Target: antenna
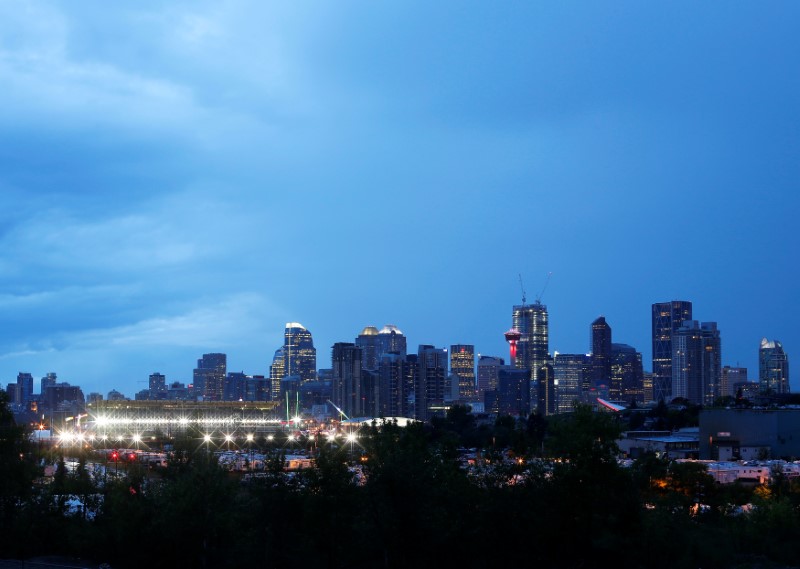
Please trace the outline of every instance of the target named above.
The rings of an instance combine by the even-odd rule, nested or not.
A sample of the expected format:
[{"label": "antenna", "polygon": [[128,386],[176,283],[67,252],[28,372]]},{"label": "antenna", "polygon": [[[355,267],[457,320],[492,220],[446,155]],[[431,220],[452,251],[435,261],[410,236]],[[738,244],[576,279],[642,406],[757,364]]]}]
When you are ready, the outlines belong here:
[{"label": "antenna", "polygon": [[548,274],[546,278],[545,283],[541,291],[536,297],[536,302],[539,303],[549,283],[550,279],[552,275],[552,272],[548,272]]},{"label": "antenna", "polygon": [[522,294],[522,305],[524,306],[526,303],[526,292],[525,292],[521,274],[518,274],[520,286]]}]

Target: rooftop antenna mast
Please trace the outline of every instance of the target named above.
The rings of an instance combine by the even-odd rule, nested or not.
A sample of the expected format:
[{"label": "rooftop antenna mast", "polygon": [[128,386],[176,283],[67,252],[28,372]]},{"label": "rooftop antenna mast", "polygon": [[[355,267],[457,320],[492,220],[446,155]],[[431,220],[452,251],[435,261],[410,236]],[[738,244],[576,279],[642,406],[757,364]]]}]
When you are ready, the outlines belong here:
[{"label": "rooftop antenna mast", "polygon": [[552,275],[552,272],[548,272],[548,274],[546,278],[545,283],[541,291],[536,297],[536,303],[540,303],[540,301],[549,283],[550,279]]},{"label": "rooftop antenna mast", "polygon": [[522,294],[522,306],[525,306],[526,302],[526,293],[524,289],[523,281],[521,275],[522,274],[518,274],[520,286]]}]

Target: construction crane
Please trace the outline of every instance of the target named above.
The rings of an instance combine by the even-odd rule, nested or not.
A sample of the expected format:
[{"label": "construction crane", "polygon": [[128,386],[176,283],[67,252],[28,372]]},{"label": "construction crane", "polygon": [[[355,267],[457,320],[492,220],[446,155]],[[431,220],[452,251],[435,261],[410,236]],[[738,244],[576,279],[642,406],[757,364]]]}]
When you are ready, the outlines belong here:
[{"label": "construction crane", "polygon": [[522,295],[522,305],[524,306],[526,303],[526,292],[525,292],[522,279],[521,274],[518,274]]},{"label": "construction crane", "polygon": [[549,283],[550,279],[552,275],[552,272],[548,272],[544,285],[541,291],[536,297],[536,303],[540,303],[542,297]]}]

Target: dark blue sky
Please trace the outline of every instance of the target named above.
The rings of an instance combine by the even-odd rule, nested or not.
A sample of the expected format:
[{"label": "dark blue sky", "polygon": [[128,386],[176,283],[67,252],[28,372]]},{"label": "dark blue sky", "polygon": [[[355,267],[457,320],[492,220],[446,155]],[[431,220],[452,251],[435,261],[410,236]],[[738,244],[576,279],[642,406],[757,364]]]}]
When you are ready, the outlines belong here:
[{"label": "dark blue sky", "polygon": [[[123,8],[94,2],[0,2],[0,302],[4,323],[0,336],[0,384],[11,382],[21,370],[39,377],[50,371],[88,391],[120,390],[132,396],[154,370],[188,383],[196,360],[203,352],[226,351],[230,370],[265,374],[287,321],[299,321],[313,332],[320,367],[328,367],[329,349],[335,341],[351,341],[364,326],[394,323],[408,335],[409,345],[472,343],[481,354],[507,354],[502,334],[510,325],[512,305],[520,301],[519,273],[532,300],[553,272],[542,300],[550,309],[551,351],[587,352],[591,321],[602,313],[613,328],[614,340],[637,346],[650,369],[650,305],[672,299],[692,300],[696,319],[720,323],[724,364],[744,364],[756,378],[759,338],[781,339],[791,361],[800,360],[797,259],[800,163],[800,8],[799,4],[591,2],[527,3],[413,2],[387,3],[141,2]],[[792,366],[792,390],[798,386],[797,365]]]}]

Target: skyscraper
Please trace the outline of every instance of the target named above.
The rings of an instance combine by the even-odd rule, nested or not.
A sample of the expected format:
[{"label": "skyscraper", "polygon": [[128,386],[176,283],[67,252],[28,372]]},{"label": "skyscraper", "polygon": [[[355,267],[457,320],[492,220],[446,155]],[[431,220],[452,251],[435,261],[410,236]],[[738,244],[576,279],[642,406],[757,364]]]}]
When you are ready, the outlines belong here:
[{"label": "skyscraper", "polygon": [[407,341],[401,330],[396,326],[392,324],[386,324],[379,332],[377,336],[377,346],[376,359],[380,359],[381,356],[387,353],[397,353],[404,357],[407,355]]},{"label": "skyscraper", "polygon": [[363,369],[376,370],[379,364],[378,353],[378,336],[379,332],[377,328],[373,326],[366,326],[357,337],[354,344],[362,349],[362,365]]},{"label": "skyscraper", "polygon": [[418,351],[418,372],[417,381],[414,389],[416,410],[415,418],[424,421],[429,420],[436,412],[433,408],[444,406],[445,385],[447,373],[447,349],[437,348],[431,345],[420,345]]},{"label": "skyscraper", "polygon": [[572,412],[574,401],[579,401],[583,389],[584,377],[589,375],[588,371],[590,356],[583,354],[563,354],[555,352],[553,371],[556,394],[556,412],[561,413]]},{"label": "skyscraper", "polygon": [[149,376],[149,390],[153,392],[166,392],[166,380],[165,375],[158,372],[155,372]]},{"label": "skyscraper", "polygon": [[670,301],[672,302],[656,303],[652,305],[652,366],[654,399],[657,401],[661,399],[668,401],[673,395],[672,390],[673,364],[672,360],[673,352],[672,339],[673,335],[684,322],[692,319],[692,303],[687,301]]},{"label": "skyscraper", "polygon": [[458,344],[450,346],[450,372],[457,376],[458,386],[458,395],[460,399],[468,400],[474,399],[476,395],[475,374],[475,357],[473,345],[466,345]]},{"label": "skyscraper", "polygon": [[57,381],[57,374],[53,372],[48,372],[40,381],[40,392],[43,397],[48,387],[56,385]]},{"label": "skyscraper", "polygon": [[504,359],[499,357],[480,355],[477,366],[478,372],[478,394],[479,400],[484,400],[484,396],[487,391],[495,392],[498,388],[498,369],[505,364]]},{"label": "skyscraper", "polygon": [[409,398],[414,389],[417,373],[417,356],[412,354],[404,357],[397,353],[390,352],[382,356],[379,363],[380,414],[386,417],[410,417],[414,414],[409,404]]},{"label": "skyscraper", "polygon": [[20,399],[19,403],[26,404],[31,401],[33,394],[33,377],[31,373],[25,372],[19,372],[17,378],[17,384],[19,387],[19,393]]},{"label": "skyscraper", "polygon": [[611,376],[612,340],[612,329],[607,323],[604,317],[602,315],[592,322],[591,329],[591,366],[592,371],[591,376],[591,382],[593,386],[604,385],[609,386],[609,390],[610,396],[614,399],[619,399],[619,386],[612,385]]},{"label": "skyscraper", "polygon": [[644,402],[644,377],[641,353],[633,347],[626,344],[613,343],[611,349],[611,385],[610,396],[628,403],[635,402],[640,404]]},{"label": "skyscraper", "polygon": [[781,342],[776,340],[770,341],[766,338],[762,338],[759,351],[759,376],[760,390],[765,393],[772,393],[781,394],[790,392],[789,379],[789,366],[788,357],[783,348]]},{"label": "skyscraper", "polygon": [[536,300],[533,304],[514,305],[512,313],[512,328],[517,330],[520,334],[517,349],[515,367],[529,369],[531,376],[532,401],[540,399],[536,391],[542,372],[542,368],[548,361],[549,344],[548,319],[547,307]]},{"label": "skyscraper", "polygon": [[538,402],[537,409],[540,414],[548,416],[557,413],[556,401],[555,380],[553,366],[549,359],[539,370],[539,378],[536,390]]},{"label": "skyscraper", "polygon": [[362,393],[362,349],[353,343],[338,342],[332,346],[332,369],[333,373],[332,388],[332,394],[333,402],[347,415],[351,417],[361,416],[365,414],[364,407],[365,393]]},{"label": "skyscraper", "polygon": [[530,412],[530,377],[526,369],[519,369],[508,366],[501,366],[498,371],[498,387],[497,391],[498,413],[522,417],[527,416]]},{"label": "skyscraper", "polygon": [[214,401],[222,401],[223,397],[226,372],[226,354],[222,353],[205,354],[198,360],[197,365],[193,373],[193,383],[195,393],[201,395],[205,400]]},{"label": "skyscraper", "polygon": [[295,322],[286,323],[284,338],[284,376],[297,376],[301,382],[316,379],[316,352],[311,333],[302,324]]},{"label": "skyscraper", "polygon": [[694,404],[709,405],[720,395],[721,373],[721,338],[716,322],[700,322],[693,320],[686,321],[672,336],[673,355],[672,360],[672,396],[685,398]]},{"label": "skyscraper", "polygon": [[278,400],[280,395],[281,382],[285,375],[285,361],[284,348],[282,347],[275,351],[272,362],[269,369],[270,389],[270,398],[273,400]]}]

